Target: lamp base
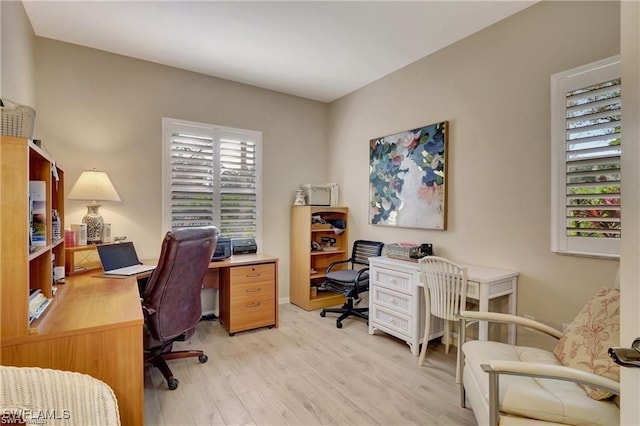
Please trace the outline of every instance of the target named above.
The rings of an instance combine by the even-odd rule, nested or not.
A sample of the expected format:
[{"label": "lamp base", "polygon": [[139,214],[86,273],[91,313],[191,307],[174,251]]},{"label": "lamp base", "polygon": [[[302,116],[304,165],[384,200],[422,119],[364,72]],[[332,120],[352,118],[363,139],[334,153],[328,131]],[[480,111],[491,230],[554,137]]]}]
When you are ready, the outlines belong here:
[{"label": "lamp base", "polygon": [[104,223],[102,216],[99,213],[99,207],[102,205],[96,204],[91,204],[87,206],[88,211],[86,215],[83,217],[82,222],[87,225],[87,244],[97,244],[101,243],[102,234]]}]

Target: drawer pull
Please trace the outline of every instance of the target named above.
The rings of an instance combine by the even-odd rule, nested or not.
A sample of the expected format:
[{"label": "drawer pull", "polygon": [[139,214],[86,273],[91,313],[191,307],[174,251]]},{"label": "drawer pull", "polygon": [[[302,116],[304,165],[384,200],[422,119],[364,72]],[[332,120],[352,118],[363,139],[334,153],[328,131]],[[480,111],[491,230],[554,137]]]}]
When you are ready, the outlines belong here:
[{"label": "drawer pull", "polygon": [[261,288],[251,288],[253,289],[248,289],[244,291],[248,293],[260,292],[261,290]]},{"label": "drawer pull", "polygon": [[253,302],[255,303],[251,303],[244,305],[249,308],[254,307],[259,307],[261,304],[261,302]]},{"label": "drawer pull", "polygon": [[250,273],[245,276],[247,277],[257,277],[261,276],[261,273],[257,272],[255,273]]}]

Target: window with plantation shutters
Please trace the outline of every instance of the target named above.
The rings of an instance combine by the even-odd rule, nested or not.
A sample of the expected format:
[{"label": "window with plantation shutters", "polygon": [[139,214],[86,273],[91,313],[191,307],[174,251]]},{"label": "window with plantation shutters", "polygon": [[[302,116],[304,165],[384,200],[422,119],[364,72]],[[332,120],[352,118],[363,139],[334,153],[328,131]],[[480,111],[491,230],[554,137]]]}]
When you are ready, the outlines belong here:
[{"label": "window with plantation shutters", "polygon": [[180,227],[215,225],[219,230],[221,236],[230,238],[253,237],[260,241],[260,220],[259,150],[261,139],[261,133],[257,132],[163,118],[164,154],[163,228],[167,230]]},{"label": "window with plantation shutters", "polygon": [[621,144],[621,85],[619,59],[615,57],[552,76],[552,158],[553,162],[552,189],[552,250],[564,253],[611,257],[619,256],[620,237],[622,232],[620,211],[621,201],[620,168]]}]

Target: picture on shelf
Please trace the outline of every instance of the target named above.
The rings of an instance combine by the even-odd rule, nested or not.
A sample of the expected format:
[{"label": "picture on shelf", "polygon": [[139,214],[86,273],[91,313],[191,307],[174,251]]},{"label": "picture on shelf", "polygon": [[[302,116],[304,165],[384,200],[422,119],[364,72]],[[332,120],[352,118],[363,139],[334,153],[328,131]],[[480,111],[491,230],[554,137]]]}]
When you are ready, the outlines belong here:
[{"label": "picture on shelf", "polygon": [[29,193],[31,213],[31,246],[46,246],[47,242],[46,209],[46,182],[42,181],[29,181]]}]

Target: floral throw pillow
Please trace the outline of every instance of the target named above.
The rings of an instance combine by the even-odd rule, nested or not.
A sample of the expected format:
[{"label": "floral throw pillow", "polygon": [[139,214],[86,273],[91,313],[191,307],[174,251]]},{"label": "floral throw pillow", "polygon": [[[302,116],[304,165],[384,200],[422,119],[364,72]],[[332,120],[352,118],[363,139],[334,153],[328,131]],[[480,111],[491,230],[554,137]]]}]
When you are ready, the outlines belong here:
[{"label": "floral throw pillow", "polygon": [[[586,304],[566,329],[555,348],[554,353],[563,365],[597,374],[618,381],[620,376],[619,367],[610,358],[607,352],[609,347],[619,346],[620,318],[619,290],[614,288],[603,288],[593,297]],[[599,400],[609,398],[612,394],[603,390],[587,386],[583,386],[587,394],[593,399]]]}]

